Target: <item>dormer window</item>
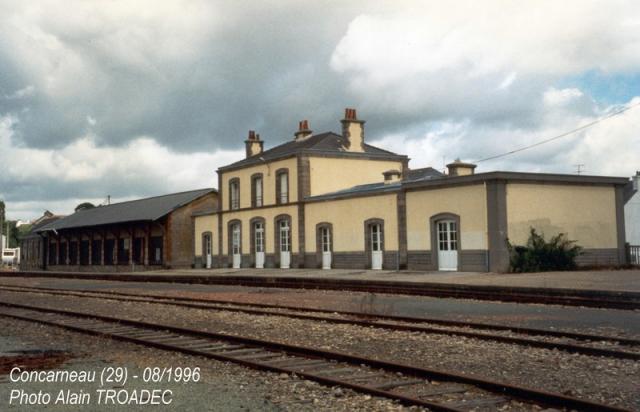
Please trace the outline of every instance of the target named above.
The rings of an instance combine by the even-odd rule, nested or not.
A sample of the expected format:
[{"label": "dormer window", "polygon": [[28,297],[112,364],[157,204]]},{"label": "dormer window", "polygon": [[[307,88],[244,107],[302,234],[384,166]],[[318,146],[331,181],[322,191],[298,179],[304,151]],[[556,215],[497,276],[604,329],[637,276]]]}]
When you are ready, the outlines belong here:
[{"label": "dormer window", "polygon": [[230,202],[230,210],[240,209],[240,183],[238,177],[230,180],[229,184]]},{"label": "dormer window", "polygon": [[283,204],[289,202],[289,188],[288,169],[281,169],[276,172],[276,199],[278,204]]}]

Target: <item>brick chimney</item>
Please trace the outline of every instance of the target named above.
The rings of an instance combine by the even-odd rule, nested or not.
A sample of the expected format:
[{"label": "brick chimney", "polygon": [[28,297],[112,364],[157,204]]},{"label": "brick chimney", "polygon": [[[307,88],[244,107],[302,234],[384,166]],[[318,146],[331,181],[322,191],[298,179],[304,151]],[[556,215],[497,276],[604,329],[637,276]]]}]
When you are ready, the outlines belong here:
[{"label": "brick chimney", "polygon": [[299,127],[298,131],[294,134],[296,143],[297,142],[302,141],[306,139],[311,136],[312,136],[312,130],[309,129],[309,125],[307,120],[303,120],[299,122]]},{"label": "brick chimney", "polygon": [[445,165],[448,169],[448,176],[458,176],[473,175],[474,171],[477,166],[475,164],[462,162],[459,158],[452,163]]},{"label": "brick chimney", "polygon": [[342,126],[342,134],[346,141],[345,146],[349,152],[364,152],[364,125],[365,121],[357,119],[356,109],[350,108],[345,108],[345,118],[341,120]]},{"label": "brick chimney", "polygon": [[245,141],[246,153],[246,157],[254,156],[262,153],[263,149],[263,144],[264,142],[260,140],[260,135],[255,133],[255,131],[251,130],[248,133],[248,137]]}]

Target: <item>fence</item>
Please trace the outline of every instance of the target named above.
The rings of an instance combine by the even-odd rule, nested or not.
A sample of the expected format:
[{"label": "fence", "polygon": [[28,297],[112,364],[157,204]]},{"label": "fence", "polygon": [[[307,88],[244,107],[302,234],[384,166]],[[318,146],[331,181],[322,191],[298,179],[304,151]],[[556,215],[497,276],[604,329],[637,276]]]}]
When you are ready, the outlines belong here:
[{"label": "fence", "polygon": [[629,263],[633,265],[640,265],[640,246],[636,245],[629,245],[628,248]]}]

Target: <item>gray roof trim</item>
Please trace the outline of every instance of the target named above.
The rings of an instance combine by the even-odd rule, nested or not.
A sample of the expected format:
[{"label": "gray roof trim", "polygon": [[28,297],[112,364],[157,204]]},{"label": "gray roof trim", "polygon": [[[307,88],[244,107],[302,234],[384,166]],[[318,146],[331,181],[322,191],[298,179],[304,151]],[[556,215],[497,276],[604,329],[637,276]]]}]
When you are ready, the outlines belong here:
[{"label": "gray roof trim", "polygon": [[39,228],[37,232],[100,226],[115,224],[135,222],[153,222],[182,207],[202,197],[212,193],[218,193],[214,188],[207,188],[152,197],[127,201],[80,211]]},{"label": "gray roof trim", "polygon": [[305,198],[305,202],[309,202],[344,199],[357,197],[372,196],[396,192],[402,190],[416,190],[451,186],[477,184],[492,180],[504,180],[513,182],[532,183],[566,184],[579,185],[627,185],[628,178],[613,177],[533,173],[511,172],[505,172],[497,171],[464,176],[427,176],[412,180],[389,184],[377,183],[357,186],[343,190]]},{"label": "gray roof trim", "polygon": [[442,178],[430,180],[423,180],[412,182],[403,182],[403,188],[410,189],[418,189],[426,187],[476,183],[492,180],[503,180],[527,183],[547,183],[589,185],[626,185],[629,179],[622,177],[594,176],[559,174],[534,173],[495,171],[463,176],[446,176]]}]

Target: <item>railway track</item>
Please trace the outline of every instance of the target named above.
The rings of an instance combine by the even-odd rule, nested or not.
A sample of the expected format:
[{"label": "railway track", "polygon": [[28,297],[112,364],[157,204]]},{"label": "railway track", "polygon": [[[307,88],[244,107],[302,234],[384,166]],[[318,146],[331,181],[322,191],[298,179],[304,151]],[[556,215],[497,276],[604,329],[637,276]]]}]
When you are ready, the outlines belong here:
[{"label": "railway track", "polygon": [[0,316],[4,316],[135,343],[147,346],[236,363],[247,367],[274,372],[292,374],[327,385],[345,387],[361,392],[396,400],[404,404],[421,406],[434,411],[485,411],[503,407],[518,411],[550,406],[582,411],[624,411],[624,409],[567,396],[499,382],[491,381],[468,375],[463,375],[346,354],[225,334],[215,333],[86,313],[5,302],[0,301]]},{"label": "railway track", "polygon": [[206,275],[174,275],[168,274],[158,275],[139,273],[134,274],[118,273],[80,273],[74,272],[20,271],[14,272],[0,273],[0,277],[36,277],[120,281],[231,285],[254,287],[333,290],[396,294],[450,298],[561,305],[631,310],[640,309],[640,293],[634,292],[599,291],[571,289],[547,289],[524,287],[514,287],[479,285],[463,285],[451,284],[398,282],[392,281],[301,277],[293,277],[275,276],[271,277],[255,276],[238,276],[231,272],[220,273],[216,276]]},{"label": "railway track", "polygon": [[334,311],[261,304],[248,304],[229,301],[148,295],[110,291],[92,291],[68,289],[58,289],[18,286],[0,286],[0,291],[24,293],[36,293],[65,296],[104,299],[129,302],[141,302],[168,305],[207,310],[229,311],[264,316],[280,316],[298,319],[339,324],[345,324],[399,331],[419,332],[429,334],[442,334],[553,350],[554,349],[591,356],[602,356],[620,359],[640,360],[640,340],[616,337],[506,326],[436,319],[382,315],[358,312]]}]

